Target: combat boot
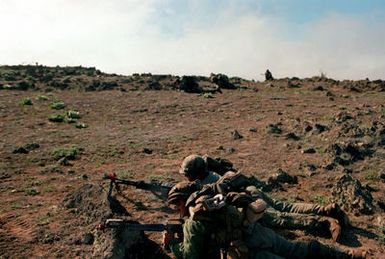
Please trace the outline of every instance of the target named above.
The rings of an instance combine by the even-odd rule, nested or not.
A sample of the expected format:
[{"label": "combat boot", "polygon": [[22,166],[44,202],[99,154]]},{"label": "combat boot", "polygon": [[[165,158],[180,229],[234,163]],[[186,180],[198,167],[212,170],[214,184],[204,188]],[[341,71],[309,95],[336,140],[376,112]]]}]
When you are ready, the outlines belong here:
[{"label": "combat boot", "polygon": [[337,219],[342,226],[351,226],[350,221],[346,213],[341,209],[339,205],[335,203],[332,203],[328,205],[321,208],[321,214],[327,216]]},{"label": "combat boot", "polygon": [[333,241],[338,242],[341,235],[341,227],[337,220],[333,218],[329,217],[324,217],[322,218],[321,219],[321,223],[325,224],[325,225],[329,230]]},{"label": "combat boot", "polygon": [[361,249],[352,249],[347,252],[347,253],[350,257],[352,259],[362,259],[366,258],[366,256],[367,252],[365,250]]}]

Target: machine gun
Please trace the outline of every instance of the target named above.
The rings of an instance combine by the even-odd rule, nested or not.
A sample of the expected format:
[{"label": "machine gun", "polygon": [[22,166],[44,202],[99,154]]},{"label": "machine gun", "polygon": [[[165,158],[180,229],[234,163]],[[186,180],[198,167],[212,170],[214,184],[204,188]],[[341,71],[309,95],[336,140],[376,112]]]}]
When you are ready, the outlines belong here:
[{"label": "machine gun", "polygon": [[111,172],[109,173],[104,175],[103,179],[110,180],[110,184],[109,195],[110,196],[112,192],[113,185],[124,185],[133,186],[136,188],[150,191],[157,195],[159,197],[163,199],[166,199],[169,191],[172,187],[174,185],[170,184],[167,184],[155,181],[147,182],[140,180],[140,181],[121,179],[117,178],[117,174]]},{"label": "machine gun", "polygon": [[170,233],[176,233],[180,234],[183,233],[183,225],[181,220],[174,220],[175,222],[174,223],[156,224],[146,224],[134,223],[131,221],[126,220],[122,219],[106,219],[104,223],[99,225],[97,229],[102,230],[110,228],[123,228],[134,231],[144,231],[161,232],[166,231]]}]

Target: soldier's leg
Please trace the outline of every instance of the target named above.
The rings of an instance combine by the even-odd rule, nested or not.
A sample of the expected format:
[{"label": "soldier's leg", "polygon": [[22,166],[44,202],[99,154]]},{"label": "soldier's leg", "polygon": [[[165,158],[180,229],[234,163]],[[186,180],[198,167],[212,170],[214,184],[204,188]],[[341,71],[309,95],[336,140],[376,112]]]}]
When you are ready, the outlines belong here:
[{"label": "soldier's leg", "polygon": [[334,241],[338,241],[341,234],[341,228],[336,219],[307,214],[284,213],[268,208],[262,217],[259,222],[264,226],[272,228],[297,229],[301,229],[305,230],[318,232],[326,230],[329,230],[331,236]]},{"label": "soldier's leg", "polygon": [[339,223],[345,226],[349,226],[349,219],[346,214],[340,208],[337,204],[333,203],[326,206],[322,206],[317,204],[309,203],[292,203],[278,200],[273,198],[267,194],[261,191],[254,186],[250,186],[246,189],[254,198],[259,197],[263,199],[268,205],[278,211],[283,212],[297,213],[306,214],[313,214],[331,217],[337,219]]},{"label": "soldier's leg", "polygon": [[[307,242],[293,241],[288,241],[270,229],[264,227],[257,223],[249,228],[248,234],[246,234],[245,241],[250,249],[251,254],[258,255],[258,251],[265,251],[286,258],[329,258],[333,259],[352,258],[353,253],[348,253],[329,246],[324,245],[316,241]],[[362,254],[360,258],[364,258],[364,254]],[[358,253],[354,253],[355,257]]]},{"label": "soldier's leg", "polygon": [[319,214],[322,210],[323,212],[323,206],[315,204],[309,203],[292,203],[279,200],[273,198],[264,192],[263,192],[259,190],[254,186],[249,186],[248,188],[247,186],[247,191],[252,194],[253,197],[259,197],[263,199],[268,205],[277,210],[281,212],[301,213],[308,214]]},{"label": "soldier's leg", "polygon": [[248,235],[246,233],[245,241],[250,250],[250,254],[257,255],[259,251],[263,251],[267,252],[286,258],[306,258],[309,252],[308,244],[304,242],[291,242],[285,239],[270,229],[264,227],[257,223],[249,227]]}]

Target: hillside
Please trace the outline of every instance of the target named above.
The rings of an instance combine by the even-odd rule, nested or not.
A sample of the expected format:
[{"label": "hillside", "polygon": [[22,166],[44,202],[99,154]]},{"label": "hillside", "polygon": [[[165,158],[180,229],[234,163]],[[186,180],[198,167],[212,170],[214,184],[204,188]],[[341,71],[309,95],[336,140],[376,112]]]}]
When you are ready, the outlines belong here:
[{"label": "hillside", "polygon": [[[177,173],[182,159],[189,154],[205,154],[230,160],[238,170],[265,181],[280,169],[299,179],[297,184],[284,183],[269,190],[271,195],[286,200],[326,204],[333,201],[341,204],[350,216],[353,226],[344,230],[339,247],[362,247],[369,250],[369,258],[380,258],[385,252],[385,80],[339,81],[319,76],[308,78],[286,78],[263,82],[257,82],[221,75],[180,77],[169,75],[135,74],[128,76],[104,73],[94,68],[74,67],[50,67],[38,66],[4,66],[0,67],[0,246],[0,258],[41,257],[69,258],[99,256],[96,245],[99,234],[95,227],[105,215],[99,211],[105,204],[105,192],[83,197],[79,187],[89,184],[108,190],[109,182],[101,180],[105,172],[114,172],[121,178],[150,181],[154,180],[175,183],[183,178]],[[122,187],[120,192],[113,193],[127,211],[130,219],[144,223],[158,223],[177,216],[151,193],[130,187]],[[153,233],[139,243],[144,247],[150,247],[142,257],[150,257],[157,251],[162,234]],[[330,238],[299,231],[281,232],[291,239],[305,240],[314,238],[332,245]],[[69,200],[81,197],[76,202],[90,207],[69,206]]]}]

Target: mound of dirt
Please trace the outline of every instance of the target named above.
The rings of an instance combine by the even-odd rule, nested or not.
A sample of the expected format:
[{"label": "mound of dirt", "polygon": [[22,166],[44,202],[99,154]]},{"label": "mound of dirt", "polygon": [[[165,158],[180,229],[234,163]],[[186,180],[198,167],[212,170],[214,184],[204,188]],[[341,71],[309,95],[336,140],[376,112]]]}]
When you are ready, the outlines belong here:
[{"label": "mound of dirt", "polygon": [[351,175],[345,174],[338,180],[337,185],[333,188],[332,195],[334,197],[334,201],[340,205],[345,211],[352,212],[356,215],[367,214],[372,214],[374,210],[373,201],[372,196],[368,190],[362,186],[359,180],[353,178]]},{"label": "mound of dirt", "polygon": [[[91,184],[86,184],[64,198],[62,204],[64,208],[74,210],[83,226],[91,225],[102,220],[109,218],[113,218],[117,217],[129,220],[128,213],[124,207],[115,199],[109,195],[102,187]],[[93,244],[93,257],[114,258],[134,258],[132,247],[139,242],[143,242],[144,236],[142,232],[138,231],[133,231],[122,228],[118,228],[114,229],[107,229],[103,231],[94,230],[92,234],[88,233],[83,234],[84,238],[79,243]],[[92,241],[94,236],[96,241],[90,242]]]}]

